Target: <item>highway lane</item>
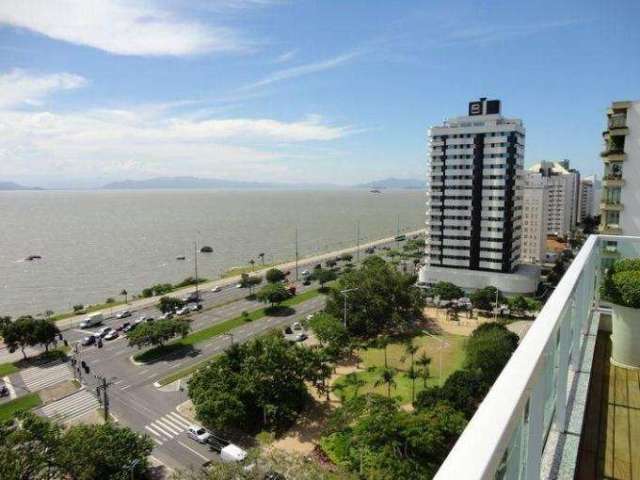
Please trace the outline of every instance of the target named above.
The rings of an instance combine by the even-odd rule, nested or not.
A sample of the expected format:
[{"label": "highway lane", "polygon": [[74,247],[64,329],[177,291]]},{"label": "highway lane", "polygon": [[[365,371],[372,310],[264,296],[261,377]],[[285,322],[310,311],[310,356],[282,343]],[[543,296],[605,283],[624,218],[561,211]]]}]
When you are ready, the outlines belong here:
[{"label": "highway lane", "polygon": [[[197,468],[207,461],[216,461],[217,455],[206,447],[198,444],[184,434],[184,428],[179,429],[180,424],[189,421],[176,419],[176,407],[188,398],[186,392],[174,391],[168,392],[159,390],[152,385],[176,368],[185,368],[210,356],[223,351],[230,345],[229,338],[217,336],[198,346],[199,351],[197,356],[167,360],[160,360],[151,364],[139,366],[131,364],[126,353],[114,356],[107,361],[99,355],[84,357],[85,351],[80,357],[86,359],[92,370],[91,374],[83,379],[89,388],[95,388],[94,372],[109,378],[113,383],[109,388],[111,411],[118,421],[142,433],[148,434],[156,444],[153,455],[170,468]],[[296,313],[288,317],[266,317],[243,325],[233,330],[234,341],[242,342],[275,328],[282,328],[287,325],[300,320],[310,313],[320,310],[324,305],[325,297],[317,297],[296,306]]]}]

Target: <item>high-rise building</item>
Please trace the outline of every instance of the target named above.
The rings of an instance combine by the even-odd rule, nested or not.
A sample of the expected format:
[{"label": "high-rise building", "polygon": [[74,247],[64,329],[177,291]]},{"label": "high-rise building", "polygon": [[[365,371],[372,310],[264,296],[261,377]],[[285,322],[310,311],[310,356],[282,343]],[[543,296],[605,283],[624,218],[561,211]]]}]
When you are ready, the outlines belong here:
[{"label": "high-rise building", "polygon": [[523,201],[522,218],[521,257],[523,262],[530,263],[542,263],[545,258],[546,251],[548,204],[548,198],[549,188],[546,180],[540,173],[526,172],[523,178]]},{"label": "high-rise building", "polygon": [[604,162],[603,189],[600,205],[601,220],[600,232],[610,234],[640,235],[640,101],[621,101],[612,103],[607,115],[607,129],[603,133],[605,147],[601,155]]},{"label": "high-rise building", "polygon": [[540,173],[547,183],[549,191],[548,202],[548,213],[547,234],[565,237],[573,230],[577,221],[577,214],[579,194],[579,174],[576,170],[570,169],[568,160],[558,162],[544,161],[529,167],[529,172]]},{"label": "high-rise building", "polygon": [[595,180],[593,177],[588,177],[580,180],[578,211],[578,216],[577,221],[578,223],[582,222],[584,218],[592,215],[594,198]]},{"label": "high-rise building", "polygon": [[468,115],[450,119],[430,129],[430,137],[428,169],[425,267],[421,271],[421,281],[430,284],[439,281],[451,281],[464,288],[470,289],[493,285],[505,291],[522,293],[534,291],[537,283],[537,269],[520,268],[521,244],[522,188],[521,180],[524,158],[525,129],[521,120],[502,117],[500,101],[482,98],[469,104]]}]

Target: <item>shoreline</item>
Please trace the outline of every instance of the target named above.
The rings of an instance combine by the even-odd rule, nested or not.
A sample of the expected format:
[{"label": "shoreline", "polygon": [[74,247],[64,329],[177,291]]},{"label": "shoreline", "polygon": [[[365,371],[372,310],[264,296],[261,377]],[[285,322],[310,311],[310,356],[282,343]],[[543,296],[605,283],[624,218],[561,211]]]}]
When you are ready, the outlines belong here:
[{"label": "shoreline", "polygon": [[[395,236],[392,236],[345,248],[298,259],[298,265],[303,264],[323,261],[342,254],[351,253],[394,241]],[[131,310],[143,308],[151,306],[157,303],[160,298],[165,295],[152,296],[154,297],[139,298],[116,306],[99,309],[90,313],[102,313],[107,315],[107,318],[124,310]],[[216,286],[225,287],[237,283],[240,279],[240,275],[229,276],[197,284],[198,288],[209,289]],[[264,275],[266,271],[272,268],[277,268],[282,270],[286,270],[295,268],[296,260],[285,260],[285,261],[261,268],[258,268],[250,274],[255,275]],[[84,313],[57,320],[55,323],[61,331],[71,328],[88,315]],[[171,296],[181,296],[189,293],[195,290],[195,286],[191,285],[171,292]],[[401,235],[412,236],[424,233],[424,229],[406,232],[402,232]]]}]

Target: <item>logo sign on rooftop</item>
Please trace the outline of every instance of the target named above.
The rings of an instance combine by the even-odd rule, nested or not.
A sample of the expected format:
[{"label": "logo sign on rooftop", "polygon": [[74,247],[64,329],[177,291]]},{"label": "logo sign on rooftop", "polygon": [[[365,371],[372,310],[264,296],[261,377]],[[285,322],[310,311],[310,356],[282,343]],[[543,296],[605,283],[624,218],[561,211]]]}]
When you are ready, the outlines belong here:
[{"label": "logo sign on rooftop", "polygon": [[473,116],[493,114],[500,114],[500,100],[486,100],[486,98],[482,98],[478,101],[469,102],[469,106],[468,115]]}]

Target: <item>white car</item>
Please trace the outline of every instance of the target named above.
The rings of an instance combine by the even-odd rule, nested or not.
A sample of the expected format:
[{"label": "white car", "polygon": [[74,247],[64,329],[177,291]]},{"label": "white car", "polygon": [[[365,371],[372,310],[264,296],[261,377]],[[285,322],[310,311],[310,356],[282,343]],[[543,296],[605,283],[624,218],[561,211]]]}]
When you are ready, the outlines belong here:
[{"label": "white car", "polygon": [[125,311],[119,312],[116,316],[117,319],[121,319],[129,317],[132,315],[130,311],[126,310]]},{"label": "white car", "polygon": [[98,336],[99,338],[103,338],[112,331],[112,328],[110,327],[102,327],[98,332]]},{"label": "white car", "polygon": [[189,314],[191,311],[189,307],[188,306],[184,306],[176,311],[176,314],[181,316]]},{"label": "white car", "polygon": [[212,292],[216,293],[221,291],[221,287],[219,286],[215,286],[215,287],[211,289],[211,293]]},{"label": "white car", "polygon": [[119,333],[115,330],[111,330],[105,335],[104,339],[108,341],[113,340],[119,337]]},{"label": "white car", "polygon": [[187,430],[187,435],[194,440],[202,444],[206,444],[211,436],[211,433],[202,426],[194,425],[190,425]]},{"label": "white car", "polygon": [[235,288],[241,288],[243,287],[241,283],[239,283],[235,285]]}]

